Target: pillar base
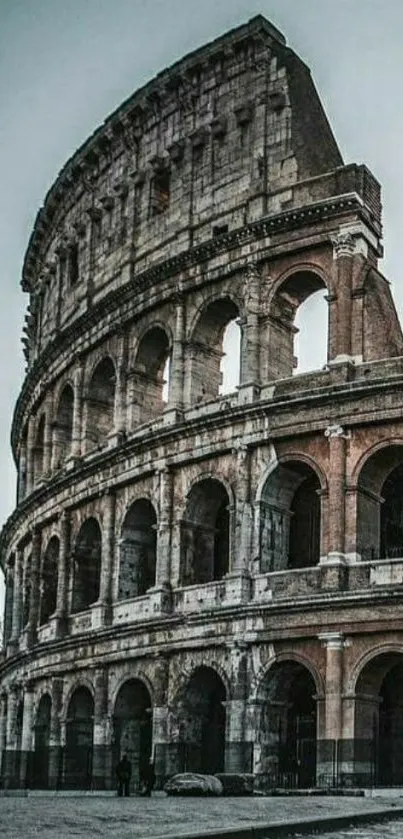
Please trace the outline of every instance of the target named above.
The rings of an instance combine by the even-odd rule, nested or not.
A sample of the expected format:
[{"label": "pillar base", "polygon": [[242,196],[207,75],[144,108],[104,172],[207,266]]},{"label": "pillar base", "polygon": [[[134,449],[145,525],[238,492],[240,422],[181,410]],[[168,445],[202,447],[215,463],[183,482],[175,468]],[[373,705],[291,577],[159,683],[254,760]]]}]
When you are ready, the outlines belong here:
[{"label": "pillar base", "polygon": [[161,614],[169,614],[172,610],[172,594],[171,587],[167,583],[150,588],[147,593],[149,595],[150,601],[151,613],[155,616]]},{"label": "pillar base", "polygon": [[91,629],[98,629],[111,624],[112,622],[112,608],[111,604],[97,602],[91,606]]},{"label": "pillar base", "polygon": [[108,448],[112,448],[121,445],[124,441],[126,436],[124,431],[113,431],[108,434]]},{"label": "pillar base", "polygon": [[261,387],[257,382],[248,382],[238,386],[238,401],[240,405],[250,403],[260,399]]},{"label": "pillar base", "polygon": [[49,621],[52,626],[52,637],[56,639],[60,639],[68,634],[68,620],[67,616],[54,615]]},{"label": "pillar base", "polygon": [[244,571],[235,571],[225,575],[225,597],[223,601],[223,605],[229,605],[247,602],[251,599],[252,589],[250,573]]},{"label": "pillar base", "polygon": [[6,648],[6,658],[9,658],[13,656],[18,654],[19,650],[19,641],[18,639],[16,640],[11,640],[7,643]]},{"label": "pillar base", "polygon": [[179,407],[169,407],[164,410],[163,415],[163,422],[164,426],[168,426],[173,425],[182,420],[183,416],[183,410]]},{"label": "pillar base", "polygon": [[71,471],[75,469],[79,466],[81,459],[82,458],[78,455],[72,455],[64,462],[64,466],[67,471]]},{"label": "pillar base", "polygon": [[348,571],[347,567],[348,563],[344,554],[336,552],[332,552],[325,557],[321,559],[320,563],[321,577],[321,589],[331,591],[342,590],[346,588]]}]

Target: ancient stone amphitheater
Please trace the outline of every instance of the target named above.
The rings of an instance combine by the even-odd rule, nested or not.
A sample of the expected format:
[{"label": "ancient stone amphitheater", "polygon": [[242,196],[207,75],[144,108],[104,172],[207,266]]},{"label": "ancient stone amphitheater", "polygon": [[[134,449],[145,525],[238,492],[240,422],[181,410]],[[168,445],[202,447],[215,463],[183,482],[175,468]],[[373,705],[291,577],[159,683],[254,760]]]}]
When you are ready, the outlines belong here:
[{"label": "ancient stone amphitheater", "polygon": [[[22,287],[30,297],[23,338],[28,369],[12,422],[12,446],[18,470],[18,504],[0,534],[1,559],[6,578],[4,646],[0,669],[2,781],[7,786],[111,788],[118,758],[125,752],[133,764],[133,790],[152,755],[159,785],[176,771],[254,773],[257,787],[403,783],[403,339],[388,283],[376,266],[382,255],[380,185],[364,165],[344,164],[307,68],[268,21],[259,16],[172,65],[120,106],[71,158],[55,180],[37,217],[24,261]],[[328,315],[327,361],[319,370],[295,375],[295,318],[301,305],[318,290],[325,290]],[[233,329],[231,368],[236,371],[239,333],[239,385],[223,393],[223,344]]]}]

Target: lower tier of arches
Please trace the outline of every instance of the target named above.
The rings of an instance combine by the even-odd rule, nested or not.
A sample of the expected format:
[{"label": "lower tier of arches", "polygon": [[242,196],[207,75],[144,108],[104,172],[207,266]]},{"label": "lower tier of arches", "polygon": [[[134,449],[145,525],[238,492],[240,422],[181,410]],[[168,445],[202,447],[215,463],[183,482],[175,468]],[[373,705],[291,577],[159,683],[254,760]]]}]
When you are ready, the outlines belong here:
[{"label": "lower tier of arches", "polygon": [[157,788],[162,788],[167,779],[178,772],[190,771],[209,774],[252,774],[256,789],[364,786],[403,786],[403,631],[365,647],[364,636],[353,642],[341,633],[330,632],[292,644],[249,645],[238,638],[223,646],[190,652],[165,652],[140,659],[103,663],[95,659],[79,668],[53,672],[27,680],[23,671],[5,674],[0,683],[0,749],[1,783],[4,788],[69,789],[116,789],[116,767],[125,754],[132,766],[130,793],[140,791],[153,763]]}]

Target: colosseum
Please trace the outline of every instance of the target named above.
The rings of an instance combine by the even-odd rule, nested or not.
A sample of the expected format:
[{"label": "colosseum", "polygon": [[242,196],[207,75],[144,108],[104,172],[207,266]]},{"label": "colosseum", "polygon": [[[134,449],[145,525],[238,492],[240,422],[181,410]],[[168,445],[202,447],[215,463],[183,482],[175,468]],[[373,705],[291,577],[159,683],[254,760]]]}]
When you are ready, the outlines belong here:
[{"label": "colosseum", "polygon": [[[273,25],[260,15],[178,61],[126,100],[64,165],[38,213],[23,265],[22,287],[29,297],[23,340],[27,369],[12,422],[12,448],[18,472],[17,505],[0,533],[1,560],[6,582],[3,653],[0,665],[0,748],[3,786],[69,789],[113,789],[117,761],[125,753],[131,759],[133,792],[151,759],[159,788],[176,771],[253,775],[256,788],[403,784],[403,338],[388,282],[377,268],[382,249],[380,185],[365,165],[344,164],[308,69]],[[327,358],[319,370],[298,373],[295,345],[299,308],[318,290],[326,295]],[[223,388],[225,340],[232,333],[231,366],[240,375],[232,390]]]}]

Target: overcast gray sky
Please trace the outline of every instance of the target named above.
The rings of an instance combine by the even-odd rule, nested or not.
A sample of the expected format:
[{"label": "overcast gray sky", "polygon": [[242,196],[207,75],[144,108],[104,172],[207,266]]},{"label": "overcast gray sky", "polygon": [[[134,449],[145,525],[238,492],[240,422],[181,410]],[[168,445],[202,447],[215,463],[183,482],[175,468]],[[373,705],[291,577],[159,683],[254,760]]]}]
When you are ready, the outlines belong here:
[{"label": "overcast gray sky", "polygon": [[403,192],[403,112],[402,105],[403,53],[401,42],[403,27],[403,2],[397,0],[173,0],[0,0],[0,334],[1,380],[0,425],[0,469],[3,477],[0,494],[0,522],[4,521],[15,504],[15,477],[9,450],[9,432],[13,407],[23,375],[23,361],[20,338],[27,297],[20,290],[21,264],[37,210],[61,166],[102,120],[139,86],[186,53],[261,12],[284,33],[289,44],[310,67],[346,163],[365,162],[383,185],[385,237],[385,259],[381,268],[392,281],[399,313],[403,312],[403,287],[400,263],[403,216],[401,196]]}]

